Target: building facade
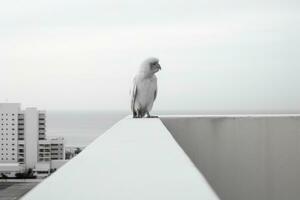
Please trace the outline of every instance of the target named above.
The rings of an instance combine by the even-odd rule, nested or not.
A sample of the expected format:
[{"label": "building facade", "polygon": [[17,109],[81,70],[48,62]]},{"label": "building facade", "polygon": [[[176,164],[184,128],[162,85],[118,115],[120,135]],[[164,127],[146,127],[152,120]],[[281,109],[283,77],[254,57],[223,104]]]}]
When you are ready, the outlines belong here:
[{"label": "building facade", "polygon": [[18,115],[20,112],[20,108],[18,104],[5,104],[7,105],[0,104],[0,147],[1,151],[0,156],[0,163],[17,163],[18,161]]},{"label": "building facade", "polygon": [[7,173],[8,164],[19,164],[25,171],[30,169],[34,170],[39,166],[46,166],[47,161],[51,166],[51,160],[65,160],[64,139],[62,138],[46,139],[46,113],[35,108],[26,108],[25,110],[21,110],[21,105],[17,103],[0,103],[0,173],[4,173],[4,170],[1,171],[1,164],[3,165],[3,169],[5,168]]},{"label": "building facade", "polygon": [[53,138],[45,140],[39,140],[39,146],[38,151],[39,149],[38,156],[38,161],[42,162],[43,161],[60,160],[64,160],[65,158],[64,139],[65,138],[59,137],[57,138]]}]

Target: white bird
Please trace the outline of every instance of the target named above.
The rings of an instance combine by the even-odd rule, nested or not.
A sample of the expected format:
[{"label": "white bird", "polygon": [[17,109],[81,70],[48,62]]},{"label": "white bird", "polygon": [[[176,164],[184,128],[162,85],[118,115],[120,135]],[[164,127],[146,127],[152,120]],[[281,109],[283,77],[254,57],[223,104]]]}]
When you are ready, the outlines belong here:
[{"label": "white bird", "polygon": [[135,76],[133,82],[133,87],[131,91],[131,109],[133,113],[133,117],[136,118],[143,118],[146,114],[148,118],[152,117],[156,117],[154,116],[150,116],[150,112],[152,109],[152,107],[157,95],[157,78],[155,74],[157,72],[162,69],[157,58],[148,58],[142,63],[139,71]]}]

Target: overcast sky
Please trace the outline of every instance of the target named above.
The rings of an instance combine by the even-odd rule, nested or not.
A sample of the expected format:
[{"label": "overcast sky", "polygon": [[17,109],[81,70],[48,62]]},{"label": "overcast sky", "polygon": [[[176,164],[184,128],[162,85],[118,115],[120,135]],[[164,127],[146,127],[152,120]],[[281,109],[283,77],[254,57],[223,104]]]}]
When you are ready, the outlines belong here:
[{"label": "overcast sky", "polygon": [[11,0],[0,2],[0,102],[20,102],[25,106],[34,106],[44,109],[73,109],[88,110],[115,109],[129,110],[129,91],[132,79],[142,61],[149,56],[159,57],[162,68],[158,75],[159,93],[154,110],[300,110],[300,0],[265,1],[261,0],[242,1],[224,0],[195,0],[191,1],[165,0],[144,1],[140,0],[122,1],[80,0]]}]

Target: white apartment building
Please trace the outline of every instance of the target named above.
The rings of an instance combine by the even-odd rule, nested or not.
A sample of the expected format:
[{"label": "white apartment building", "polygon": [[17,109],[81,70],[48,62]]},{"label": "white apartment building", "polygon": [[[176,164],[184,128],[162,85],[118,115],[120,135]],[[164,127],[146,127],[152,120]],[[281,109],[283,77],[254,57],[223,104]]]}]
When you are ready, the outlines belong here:
[{"label": "white apartment building", "polygon": [[53,138],[45,140],[41,140],[40,139],[39,144],[38,161],[42,161],[59,160],[64,160],[65,158],[64,142],[64,138],[60,137],[57,138]]},{"label": "white apartment building", "polygon": [[52,160],[62,160],[65,158],[64,143],[64,138],[46,139],[46,116],[45,111],[41,111],[34,108],[26,108],[23,112],[21,109],[21,105],[17,103],[0,103],[0,173],[8,174],[7,172],[8,164],[19,164],[23,169],[19,171],[22,171],[30,169],[35,169],[39,161],[40,162],[50,162]]},{"label": "white apartment building", "polygon": [[15,104],[9,104],[6,106],[2,106],[4,105],[0,104],[0,151],[0,163],[17,163],[18,154],[17,150],[18,140],[18,115],[20,111],[18,106]]}]

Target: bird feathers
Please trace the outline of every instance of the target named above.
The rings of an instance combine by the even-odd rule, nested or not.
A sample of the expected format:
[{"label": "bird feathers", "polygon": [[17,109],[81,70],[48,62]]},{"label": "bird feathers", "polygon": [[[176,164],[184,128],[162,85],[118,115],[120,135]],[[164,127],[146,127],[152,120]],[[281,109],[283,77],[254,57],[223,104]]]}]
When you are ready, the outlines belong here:
[{"label": "bird feathers", "polygon": [[134,106],[137,94],[137,87],[135,81],[135,80],[134,78],[133,85],[131,92],[131,109],[133,113],[134,111]]},{"label": "bird feathers", "polygon": [[147,114],[150,118],[150,116],[149,112],[152,110],[152,107],[157,95],[157,79],[155,75],[155,73],[161,69],[159,64],[158,63],[158,59],[154,58],[149,58],[142,63],[139,71],[136,75],[133,81],[133,86],[131,92],[131,108],[134,117],[143,117]]}]

